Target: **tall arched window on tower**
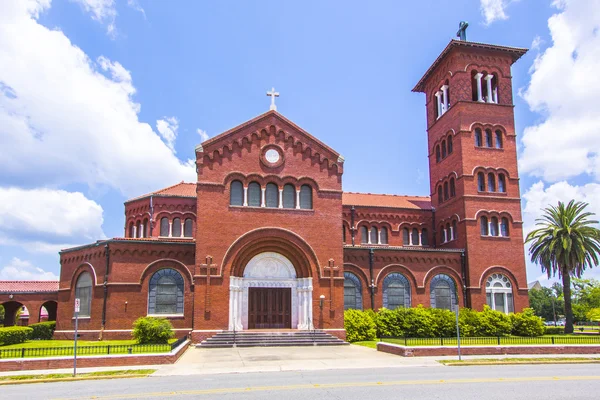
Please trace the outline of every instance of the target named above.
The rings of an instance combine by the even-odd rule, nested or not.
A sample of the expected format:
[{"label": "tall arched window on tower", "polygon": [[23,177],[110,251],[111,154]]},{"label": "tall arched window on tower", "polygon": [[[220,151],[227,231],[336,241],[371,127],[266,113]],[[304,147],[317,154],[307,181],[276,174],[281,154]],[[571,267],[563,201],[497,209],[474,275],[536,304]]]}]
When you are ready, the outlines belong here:
[{"label": "tall arched window on tower", "polygon": [[303,209],[312,209],[313,206],[312,189],[309,185],[303,185],[301,186],[300,195],[300,208]]},{"label": "tall arched window on tower", "polygon": [[441,158],[440,147],[438,144],[436,147],[436,162],[440,162]]},{"label": "tall arched window on tower", "polygon": [[446,182],[443,184],[444,196],[444,200],[447,200],[449,197],[449,191],[448,182]]},{"label": "tall arched window on tower", "polygon": [[272,208],[276,208],[278,207],[279,197],[278,187],[276,184],[272,183],[268,183],[266,186],[266,207]]},{"label": "tall arched window on tower", "polygon": [[434,308],[451,310],[456,303],[456,286],[454,280],[449,276],[445,274],[438,274],[431,280],[430,287],[430,302],[431,308]]},{"label": "tall arched window on tower", "polygon": [[143,236],[141,221],[138,221],[136,227],[137,236],[138,238],[142,238]]},{"label": "tall arched window on tower", "polygon": [[512,285],[509,279],[505,275],[496,273],[488,277],[486,283],[486,300],[488,305],[494,310],[506,313],[514,312],[513,296],[512,291]]},{"label": "tall arched window on tower", "polygon": [[504,174],[500,173],[498,176],[498,191],[503,193],[506,192],[506,179]]},{"label": "tall arched window on tower", "polygon": [[381,239],[380,244],[388,245],[388,230],[386,227],[382,227],[380,233]]},{"label": "tall arched window on tower", "polygon": [[491,218],[490,227],[490,235],[493,236],[498,236],[498,219],[497,217],[493,217]]},{"label": "tall arched window on tower", "polygon": [[479,172],[477,175],[477,183],[478,191],[480,192],[484,192],[485,190],[485,176],[483,172]]},{"label": "tall arched window on tower", "polygon": [[451,178],[450,181],[450,197],[455,197],[456,195],[455,181],[454,178]]},{"label": "tall arched window on tower", "polygon": [[193,237],[193,222],[191,218],[186,218],[184,224],[184,237]]},{"label": "tall arched window on tower", "polygon": [[489,173],[488,176],[488,192],[495,192],[495,176],[493,173]]},{"label": "tall arched window on tower", "polygon": [[480,219],[480,234],[483,236],[488,236],[489,234],[489,230],[488,219],[486,216],[482,216]]},{"label": "tall arched window on tower", "polygon": [[438,191],[437,189],[438,195],[438,203],[442,203],[443,201],[442,186],[440,186],[442,185],[438,186]]},{"label": "tall arched window on tower", "polygon": [[243,185],[240,181],[236,180],[231,182],[230,189],[230,205],[235,206],[242,206],[243,204]]},{"label": "tall arched window on tower", "polygon": [[172,315],[183,314],[184,292],[184,281],[180,273],[174,269],[166,268],[155,272],[150,279],[148,297],[148,314],[163,314]]},{"label": "tall arched window on tower", "polygon": [[135,226],[133,222],[131,222],[129,226],[129,236],[130,238],[134,238],[135,236],[135,230],[134,228]]},{"label": "tall arched window on tower", "polygon": [[344,225],[342,225],[342,231],[343,239],[343,243],[346,243],[346,229]]},{"label": "tall arched window on tower", "polygon": [[496,148],[500,149],[503,148],[502,132],[500,130],[496,130],[495,132]]},{"label": "tall arched window on tower", "polygon": [[149,221],[146,217],[143,222],[143,230],[142,237],[149,237],[149,233],[150,229],[149,225]]},{"label": "tall arched window on tower", "polygon": [[344,272],[344,309],[355,309],[362,310],[362,287],[360,279],[354,274],[350,272]]},{"label": "tall arched window on tower", "polygon": [[441,144],[441,147],[442,159],[446,157],[447,155],[447,149],[446,142],[444,139]]},{"label": "tall arched window on tower", "polygon": [[91,275],[87,272],[82,272],[79,276],[76,283],[75,292],[75,298],[78,298],[80,301],[80,306],[79,317],[90,317],[91,310],[92,288],[92,280]]},{"label": "tall arched window on tower", "polygon": [[452,235],[453,235],[452,239],[455,240],[456,240],[458,236],[457,229],[457,221],[455,220],[453,220],[452,225]]},{"label": "tall arched window on tower", "polygon": [[173,220],[172,227],[172,236],[175,237],[181,237],[182,232],[181,228],[181,220],[180,218],[176,218]]},{"label": "tall arched window on tower", "polygon": [[377,244],[378,242],[378,231],[376,227],[371,227],[370,232],[370,243],[373,244]]},{"label": "tall arched window on tower", "polygon": [[261,205],[261,187],[259,183],[255,182],[251,182],[248,186],[248,205],[252,207],[260,207]]},{"label": "tall arched window on tower", "polygon": [[383,284],[383,305],[384,307],[392,310],[401,307],[411,307],[411,293],[410,284],[406,277],[399,273],[390,273],[385,278]]},{"label": "tall arched window on tower", "polygon": [[447,151],[449,156],[453,151],[453,140],[452,136],[448,136],[447,143],[448,150]]},{"label": "tall arched window on tower", "polygon": [[410,232],[408,228],[404,228],[403,231],[403,245],[407,246],[410,245]]},{"label": "tall arched window on tower", "polygon": [[296,192],[295,187],[291,184],[285,184],[283,190],[283,207],[292,209],[296,207]]},{"label": "tall arched window on tower", "polygon": [[501,220],[501,226],[500,228],[501,236],[506,237],[508,237],[510,232],[509,231],[509,223],[508,218],[504,217]]},{"label": "tall arched window on tower", "polygon": [[367,244],[368,242],[368,233],[369,235],[368,228],[365,226],[361,226],[360,229],[361,236],[360,241],[361,239],[361,244]]},{"label": "tall arched window on tower", "polygon": [[164,237],[168,237],[169,235],[169,221],[167,217],[163,217],[160,221],[160,236]]},{"label": "tall arched window on tower", "polygon": [[421,243],[423,246],[427,246],[429,245],[428,238],[428,230],[424,228],[421,231]]},{"label": "tall arched window on tower", "polygon": [[474,136],[475,138],[475,146],[478,147],[482,147],[482,133],[481,129],[477,128],[476,127]]},{"label": "tall arched window on tower", "polygon": [[411,234],[411,239],[412,245],[416,245],[415,246],[420,244],[419,241],[419,233],[417,228],[413,228]]},{"label": "tall arched window on tower", "polygon": [[492,140],[492,134],[491,130],[487,129],[485,131],[485,146],[489,148],[493,147]]}]

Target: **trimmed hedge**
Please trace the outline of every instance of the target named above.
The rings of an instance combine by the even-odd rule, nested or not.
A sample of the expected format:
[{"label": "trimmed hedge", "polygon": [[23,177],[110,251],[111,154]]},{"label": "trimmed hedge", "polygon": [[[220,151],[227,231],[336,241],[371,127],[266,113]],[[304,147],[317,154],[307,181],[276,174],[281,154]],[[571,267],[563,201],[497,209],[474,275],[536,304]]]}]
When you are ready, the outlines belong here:
[{"label": "trimmed hedge", "polygon": [[[348,342],[367,340],[372,340],[376,337],[413,337],[417,338],[444,337],[451,337],[456,335],[456,317],[454,312],[447,310],[427,308],[420,305],[414,308],[399,308],[391,310],[383,308],[376,312],[372,311],[346,310],[344,316],[345,320],[346,338]],[[483,311],[476,311],[466,308],[461,309],[459,315],[459,325],[462,336],[475,337],[490,337],[514,335],[523,336],[539,336],[544,333],[542,319],[534,315],[533,309],[526,309],[521,313],[507,314],[493,310],[485,304]],[[376,330],[374,337],[373,333],[373,323]]]},{"label": "trimmed hedge", "polygon": [[175,334],[174,333],[172,323],[165,318],[157,317],[140,317],[134,322],[133,326],[132,337],[140,344],[167,344],[169,339],[173,338]]},{"label": "trimmed hedge", "polygon": [[558,334],[564,334],[564,327],[556,326],[558,327],[550,326],[546,326],[545,329],[545,334],[549,335]]},{"label": "trimmed hedge", "polygon": [[50,321],[46,322],[43,322],[29,325],[29,327],[33,329],[30,339],[33,340],[48,340],[52,339],[53,335],[56,325],[56,321]]},{"label": "trimmed hedge", "polygon": [[3,345],[9,345],[22,343],[29,339],[33,331],[33,329],[29,327],[13,326],[10,327],[0,328],[0,343]]}]

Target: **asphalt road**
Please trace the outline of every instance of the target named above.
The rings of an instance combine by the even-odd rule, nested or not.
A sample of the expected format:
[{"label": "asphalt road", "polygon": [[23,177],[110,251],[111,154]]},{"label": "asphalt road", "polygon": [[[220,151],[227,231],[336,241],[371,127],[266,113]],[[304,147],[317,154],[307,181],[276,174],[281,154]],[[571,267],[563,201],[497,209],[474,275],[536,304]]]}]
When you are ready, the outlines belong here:
[{"label": "asphalt road", "polygon": [[538,365],[455,367],[419,367],[312,371],[206,375],[168,376],[141,378],[15,385],[0,387],[0,399],[185,399],[189,398],[208,399],[282,399],[287,400],[328,399],[358,399],[363,400],[378,399],[503,399],[589,399],[600,398],[600,364],[578,364],[574,365]]}]

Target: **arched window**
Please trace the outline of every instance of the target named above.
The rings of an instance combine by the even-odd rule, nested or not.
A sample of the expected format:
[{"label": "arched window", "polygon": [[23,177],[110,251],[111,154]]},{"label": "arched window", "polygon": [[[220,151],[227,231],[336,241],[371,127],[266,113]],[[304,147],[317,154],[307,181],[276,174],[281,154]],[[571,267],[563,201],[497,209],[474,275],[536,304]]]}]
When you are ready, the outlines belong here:
[{"label": "arched window", "polygon": [[172,227],[172,236],[175,237],[181,237],[182,235],[182,231],[181,220],[180,218],[176,218],[173,220]]},{"label": "arched window", "polygon": [[447,150],[449,156],[453,151],[453,140],[452,136],[448,136],[447,141]]},{"label": "arched window", "polygon": [[489,148],[493,147],[492,146],[492,134],[491,130],[487,129],[485,131],[485,146]]},{"label": "arched window", "polygon": [[477,175],[477,183],[478,191],[480,192],[484,192],[485,190],[485,177],[483,172],[479,172]]},{"label": "arched window", "polygon": [[255,182],[251,182],[248,186],[248,205],[252,207],[260,207],[261,205],[261,187],[259,183]]},{"label": "arched window", "polygon": [[149,233],[150,226],[149,228],[149,222],[147,218],[143,220],[143,230],[142,237],[148,237],[151,236],[147,233]]},{"label": "arched window", "polygon": [[510,233],[509,228],[509,223],[508,218],[504,217],[501,220],[501,226],[500,228],[501,236],[506,237],[508,237]]},{"label": "arched window", "polygon": [[135,236],[135,231],[134,226],[135,226],[133,222],[131,222],[129,226],[129,236],[130,238],[134,238]]},{"label": "arched window", "polygon": [[367,244],[368,242],[368,230],[366,226],[362,226],[360,227],[361,237],[361,244]]},{"label": "arched window", "polygon": [[399,307],[411,307],[411,293],[410,284],[407,278],[403,275],[399,273],[390,273],[385,278],[383,284],[383,307],[393,310]]},{"label": "arched window", "polygon": [[451,227],[449,223],[447,223],[445,228],[446,240],[446,241],[450,241],[454,238],[451,236],[453,236],[451,231]]},{"label": "arched window", "polygon": [[456,299],[456,286],[454,280],[449,276],[445,274],[439,274],[432,279],[430,285],[430,302],[431,308],[435,308],[452,310],[454,305],[457,304]]},{"label": "arched window", "polygon": [[441,225],[440,228],[440,243],[444,244],[447,240],[446,236],[446,232],[443,225]]},{"label": "arched window", "polygon": [[505,175],[501,173],[501,174],[498,175],[498,191],[501,192],[506,192],[506,179]]},{"label": "arched window", "polygon": [[235,206],[242,206],[243,204],[243,184],[239,181],[236,180],[231,182],[230,189],[230,205]]},{"label": "arched window", "polygon": [[283,207],[285,208],[289,208],[291,209],[296,207],[296,192],[295,187],[291,184],[285,184],[283,190]]},{"label": "arched window", "polygon": [[180,273],[173,269],[168,268],[161,269],[153,274],[149,283],[148,314],[183,314],[184,290],[184,280]]},{"label": "arched window", "polygon": [[344,309],[355,309],[362,310],[362,286],[359,278],[355,274],[348,272],[344,272]]},{"label": "arched window", "polygon": [[403,245],[407,246],[410,245],[410,232],[408,228],[404,228],[403,231]]},{"label": "arched window", "polygon": [[482,236],[487,236],[489,235],[489,231],[488,220],[486,216],[482,216],[480,219],[480,232]]},{"label": "arched window", "polygon": [[136,230],[137,236],[138,238],[142,238],[143,236],[141,221],[138,221],[136,226]]},{"label": "arched window", "polygon": [[488,176],[488,192],[495,192],[495,176],[493,173],[489,173]]},{"label": "arched window", "polygon": [[442,159],[446,157],[447,155],[447,149],[446,142],[447,141],[443,140],[441,146],[441,153]]},{"label": "arched window", "polygon": [[193,237],[193,222],[191,218],[186,218],[184,224],[184,237]]},{"label": "arched window", "polygon": [[496,130],[495,132],[496,148],[500,149],[503,148],[502,132],[500,130]]},{"label": "arched window", "polygon": [[313,205],[312,192],[312,188],[308,185],[302,185],[300,191],[300,208],[303,209],[312,209]]},{"label": "arched window", "polygon": [[442,186],[440,186],[442,185],[438,186],[438,203],[442,203],[443,201]]},{"label": "arched window", "polygon": [[477,128],[476,130],[475,128],[475,146],[477,147],[481,147],[483,142],[482,141],[482,133],[481,129]]},{"label": "arched window", "polygon": [[279,196],[278,187],[276,184],[272,183],[268,183],[266,186],[266,207],[275,208],[277,208],[279,200],[278,201]]},{"label": "arched window", "polygon": [[346,241],[346,229],[344,225],[342,225],[343,242],[344,244]]},{"label": "arched window", "polygon": [[450,197],[455,197],[456,195],[455,181],[454,178],[451,178],[450,181]]},{"label": "arched window", "polygon": [[447,200],[449,197],[449,191],[448,182],[445,182],[443,186],[444,190],[444,200]]},{"label": "arched window", "polygon": [[419,232],[417,228],[413,228],[412,231],[411,235],[411,239],[412,245],[419,245]]},{"label": "arched window", "polygon": [[370,232],[370,243],[373,244],[377,244],[378,242],[378,231],[376,227],[371,227]]},{"label": "arched window", "polygon": [[440,147],[438,144],[436,147],[436,162],[439,162],[441,160]]},{"label": "arched window", "polygon": [[493,217],[491,218],[490,229],[490,235],[493,236],[498,236],[498,219],[497,217]]},{"label": "arched window", "polygon": [[381,238],[381,243],[379,244],[388,244],[388,231],[386,227],[382,227],[381,230],[380,234]]},{"label": "arched window", "polygon": [[79,317],[90,317],[91,310],[92,290],[92,280],[91,275],[87,272],[82,272],[79,276],[76,283],[75,292],[75,298],[80,300],[80,306]]},{"label": "arched window", "polygon": [[481,96],[481,74],[478,74],[478,71],[474,70],[471,73],[472,98],[472,101],[482,101]]},{"label": "arched window", "polygon": [[452,225],[452,231],[453,235],[452,239],[455,240],[456,240],[458,236],[457,231],[457,221],[455,220],[453,220]]},{"label": "arched window", "polygon": [[428,233],[427,229],[423,228],[421,232],[421,243],[423,246],[427,246],[429,245],[428,238]]},{"label": "arched window", "polygon": [[514,312],[513,296],[512,291],[512,285],[509,279],[505,275],[495,273],[488,277],[486,283],[486,300],[488,305],[494,310],[506,313]]},{"label": "arched window", "polygon": [[169,221],[167,217],[163,217],[160,221],[160,236],[164,237],[168,237],[169,235]]}]

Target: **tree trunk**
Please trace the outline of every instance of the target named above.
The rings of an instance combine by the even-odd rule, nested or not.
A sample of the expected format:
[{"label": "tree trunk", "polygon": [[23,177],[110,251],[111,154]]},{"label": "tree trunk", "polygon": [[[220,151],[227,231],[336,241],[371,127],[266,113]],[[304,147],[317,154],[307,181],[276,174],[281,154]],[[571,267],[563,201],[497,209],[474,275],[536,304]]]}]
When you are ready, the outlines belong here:
[{"label": "tree trunk", "polygon": [[565,333],[573,333],[573,314],[571,300],[571,289],[570,285],[571,279],[569,272],[563,267],[562,276],[563,286],[564,304],[564,308],[566,320],[565,327]]}]

